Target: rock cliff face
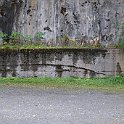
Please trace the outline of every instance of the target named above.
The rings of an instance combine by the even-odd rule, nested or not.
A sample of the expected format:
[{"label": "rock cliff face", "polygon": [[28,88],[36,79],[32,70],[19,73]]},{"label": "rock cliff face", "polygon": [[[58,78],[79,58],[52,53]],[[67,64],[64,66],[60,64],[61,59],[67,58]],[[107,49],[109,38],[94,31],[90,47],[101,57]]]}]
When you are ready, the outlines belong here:
[{"label": "rock cliff face", "polygon": [[11,33],[13,29],[14,31],[14,27],[17,27],[18,20],[20,15],[18,14],[21,12],[20,8],[21,10],[21,6],[23,1],[19,0],[1,0],[0,3],[0,31],[7,33],[9,36]]},{"label": "rock cliff face", "polygon": [[73,39],[74,38],[78,40],[80,39],[89,40],[99,37],[102,43],[105,44],[109,42],[116,42],[118,41],[121,30],[121,25],[124,21],[124,0],[1,0],[0,3],[0,30],[9,34],[10,34],[12,30],[15,30],[24,34],[30,35],[34,35],[37,32],[41,32],[45,33],[45,38],[46,40],[53,39],[54,42],[56,42],[58,38],[66,34],[67,35],[71,38]]}]

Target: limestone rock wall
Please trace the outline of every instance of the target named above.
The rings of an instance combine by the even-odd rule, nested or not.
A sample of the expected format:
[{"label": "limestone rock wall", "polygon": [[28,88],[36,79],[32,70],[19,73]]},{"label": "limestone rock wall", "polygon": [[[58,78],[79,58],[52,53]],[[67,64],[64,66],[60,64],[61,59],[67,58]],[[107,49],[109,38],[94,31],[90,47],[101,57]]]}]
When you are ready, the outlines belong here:
[{"label": "limestone rock wall", "polygon": [[21,9],[22,6],[21,6],[23,2],[22,0],[0,0],[0,31],[1,31],[9,35],[10,35],[13,30],[17,30],[17,28],[15,29],[14,27],[18,27],[18,23],[20,15]]},{"label": "limestone rock wall", "polygon": [[1,30],[10,34],[11,30],[15,30],[24,34],[31,35],[33,36],[36,32],[41,32],[45,33],[45,40],[51,40],[54,42],[58,41],[58,39],[62,36],[66,34],[67,35],[71,38],[77,39],[77,41],[81,39],[88,40],[93,39],[97,37],[99,37],[101,41],[103,44],[107,44],[109,42],[117,42],[120,36],[121,29],[121,25],[124,21],[124,0],[1,0],[0,3],[0,7],[3,12],[4,13],[0,12],[0,30]]}]

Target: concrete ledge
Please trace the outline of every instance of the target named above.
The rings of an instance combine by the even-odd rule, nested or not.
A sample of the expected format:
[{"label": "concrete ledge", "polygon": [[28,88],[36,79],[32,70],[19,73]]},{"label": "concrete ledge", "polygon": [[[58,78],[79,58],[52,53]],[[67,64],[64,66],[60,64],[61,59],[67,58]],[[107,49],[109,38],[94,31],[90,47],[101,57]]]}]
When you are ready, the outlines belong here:
[{"label": "concrete ledge", "polygon": [[12,50],[8,49],[0,49],[0,76],[3,77],[66,77],[70,76],[85,77],[100,77],[119,74],[124,73],[124,49],[85,49],[69,48],[63,49],[65,48],[58,49],[54,49],[50,48],[52,49],[23,49],[19,50],[15,49]]}]

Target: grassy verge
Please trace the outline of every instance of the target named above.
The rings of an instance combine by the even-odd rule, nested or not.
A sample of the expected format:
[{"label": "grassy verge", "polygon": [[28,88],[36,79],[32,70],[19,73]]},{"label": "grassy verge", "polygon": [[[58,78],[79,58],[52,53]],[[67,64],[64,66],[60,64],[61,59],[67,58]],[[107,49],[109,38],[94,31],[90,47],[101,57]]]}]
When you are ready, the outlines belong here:
[{"label": "grassy verge", "polygon": [[73,77],[65,78],[0,78],[0,86],[22,86],[27,87],[31,86],[32,88],[32,86],[39,87],[45,87],[52,88],[50,87],[59,88],[78,89],[85,88],[92,89],[103,90],[120,91],[124,92],[124,76],[118,76],[114,77],[98,78],[89,78],[91,79],[83,78],[77,78]]}]

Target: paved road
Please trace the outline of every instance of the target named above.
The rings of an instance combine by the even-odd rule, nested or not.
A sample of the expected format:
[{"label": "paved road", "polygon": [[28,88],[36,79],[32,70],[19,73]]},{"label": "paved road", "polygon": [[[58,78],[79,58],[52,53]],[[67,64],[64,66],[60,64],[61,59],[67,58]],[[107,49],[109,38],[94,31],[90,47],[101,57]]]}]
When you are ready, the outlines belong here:
[{"label": "paved road", "polygon": [[0,87],[0,124],[124,124],[124,94],[119,94],[94,91],[88,91],[84,90],[80,91],[69,91],[57,89],[44,89],[28,88],[6,87]]}]

